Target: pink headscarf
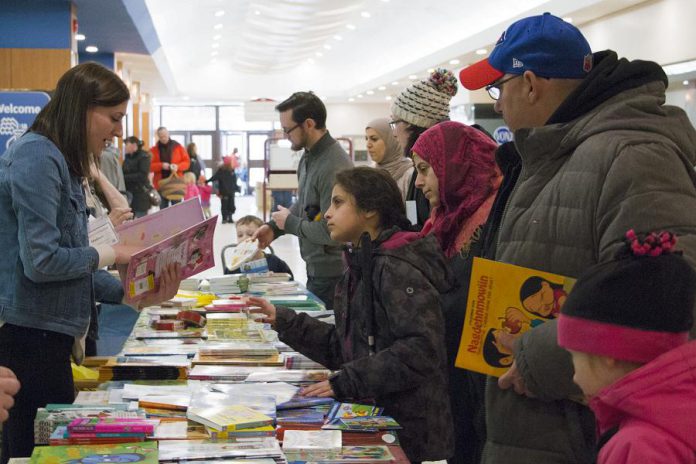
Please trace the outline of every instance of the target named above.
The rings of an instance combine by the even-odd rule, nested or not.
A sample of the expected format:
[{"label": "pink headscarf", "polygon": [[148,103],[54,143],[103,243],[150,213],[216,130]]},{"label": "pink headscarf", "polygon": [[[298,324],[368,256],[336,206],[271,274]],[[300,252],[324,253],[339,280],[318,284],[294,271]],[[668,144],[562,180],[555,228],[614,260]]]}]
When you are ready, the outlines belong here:
[{"label": "pink headscarf", "polygon": [[468,242],[475,230],[486,221],[496,193],[502,180],[502,176],[495,162],[496,143],[480,131],[476,129],[457,122],[447,121],[431,127],[420,136],[411,150],[430,164],[438,180],[440,205],[433,210],[421,233],[425,235],[431,232],[435,235],[447,257],[451,257],[458,252],[463,243]]}]

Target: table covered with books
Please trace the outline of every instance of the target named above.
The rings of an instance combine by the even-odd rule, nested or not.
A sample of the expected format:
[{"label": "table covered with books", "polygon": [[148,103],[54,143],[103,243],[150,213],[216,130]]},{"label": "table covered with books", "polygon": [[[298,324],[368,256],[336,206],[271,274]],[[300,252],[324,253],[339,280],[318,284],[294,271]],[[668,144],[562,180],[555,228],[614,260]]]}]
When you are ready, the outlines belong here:
[{"label": "table covered with books", "polygon": [[398,443],[398,424],[377,405],[340,403],[330,398],[302,397],[298,393],[302,386],[327,379],[331,372],[282,343],[269,325],[257,321],[253,309],[247,305],[244,292],[263,295],[275,304],[281,304],[317,317],[331,318],[332,313],[287,276],[255,274],[208,278],[200,291],[201,279],[190,278],[183,281],[177,297],[159,307],[150,307],[141,312],[119,355],[113,357],[89,359],[91,379],[76,383],[94,388],[80,391],[73,405],[48,405],[38,411],[35,423],[35,450],[30,463],[159,462],[226,462],[270,464],[287,462],[368,463],[408,462]]}]

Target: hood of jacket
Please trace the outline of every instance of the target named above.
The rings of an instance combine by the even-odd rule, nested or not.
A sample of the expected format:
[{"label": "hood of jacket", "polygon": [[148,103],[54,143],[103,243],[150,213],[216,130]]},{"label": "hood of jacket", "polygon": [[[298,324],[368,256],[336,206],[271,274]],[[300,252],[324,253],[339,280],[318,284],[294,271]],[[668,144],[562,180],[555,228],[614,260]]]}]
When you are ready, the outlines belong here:
[{"label": "hood of jacket", "polygon": [[634,418],[655,426],[678,438],[696,451],[696,436],[693,425],[696,414],[696,341],[692,341],[666,353],[624,377],[614,384],[600,391],[589,403],[596,416],[600,435],[621,424],[624,419]]}]

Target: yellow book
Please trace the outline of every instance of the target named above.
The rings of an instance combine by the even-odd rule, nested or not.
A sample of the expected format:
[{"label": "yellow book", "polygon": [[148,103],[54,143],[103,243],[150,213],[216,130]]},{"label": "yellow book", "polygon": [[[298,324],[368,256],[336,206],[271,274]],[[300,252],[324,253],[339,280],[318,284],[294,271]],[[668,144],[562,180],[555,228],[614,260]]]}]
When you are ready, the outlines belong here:
[{"label": "yellow book", "polygon": [[189,408],[187,412],[187,418],[221,432],[226,432],[265,426],[274,424],[272,418],[246,406],[240,405],[231,405],[229,406],[224,406],[200,408]]},{"label": "yellow book", "polygon": [[512,352],[503,345],[509,345],[530,328],[557,317],[576,279],[559,275],[504,263],[474,257],[472,268],[466,313],[460,344],[455,364],[458,367],[494,376],[499,376],[505,373],[513,361]]}]

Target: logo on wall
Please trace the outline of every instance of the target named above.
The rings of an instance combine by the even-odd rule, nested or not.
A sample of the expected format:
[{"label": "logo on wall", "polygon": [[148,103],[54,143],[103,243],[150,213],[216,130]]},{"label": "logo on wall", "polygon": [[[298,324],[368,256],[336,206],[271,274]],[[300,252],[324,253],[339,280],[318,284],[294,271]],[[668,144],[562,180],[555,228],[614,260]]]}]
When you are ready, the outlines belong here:
[{"label": "logo on wall", "polygon": [[496,128],[493,134],[494,139],[500,144],[513,141],[514,137],[512,131],[506,126],[501,126]]},{"label": "logo on wall", "polygon": [[45,92],[0,92],[0,155],[6,151],[13,143],[27,131],[40,111],[48,102],[50,98]]}]

